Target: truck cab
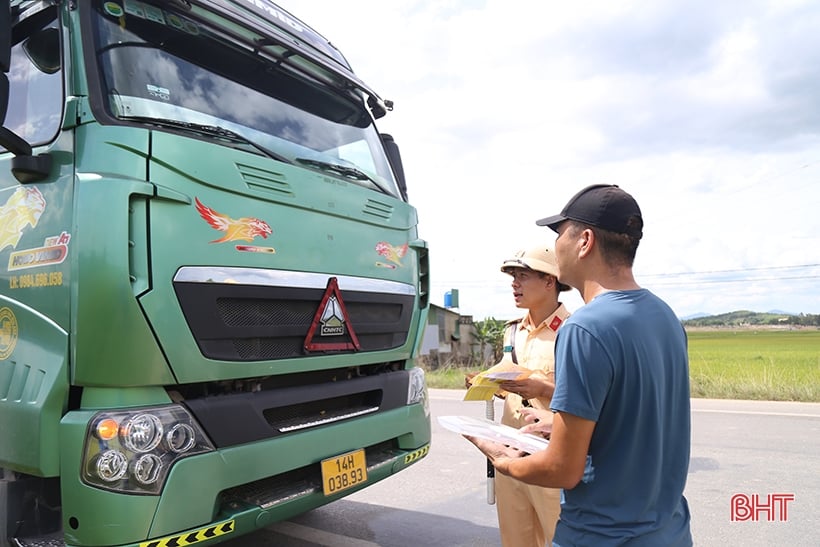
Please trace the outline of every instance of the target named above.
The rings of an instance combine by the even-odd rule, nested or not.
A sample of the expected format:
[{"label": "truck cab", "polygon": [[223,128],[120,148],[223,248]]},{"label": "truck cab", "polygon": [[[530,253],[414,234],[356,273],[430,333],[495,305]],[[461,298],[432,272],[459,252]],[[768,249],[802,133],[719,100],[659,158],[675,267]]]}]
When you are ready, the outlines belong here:
[{"label": "truck cab", "polygon": [[355,74],[341,53],[308,25],[268,0],[83,1],[1,0],[0,5],[0,359],[0,545],[132,546],[217,543],[348,495],[420,461],[430,449],[430,417],[423,371],[414,365],[429,304],[428,244],[417,236],[418,214],[409,202],[399,147],[376,123],[393,108]]}]

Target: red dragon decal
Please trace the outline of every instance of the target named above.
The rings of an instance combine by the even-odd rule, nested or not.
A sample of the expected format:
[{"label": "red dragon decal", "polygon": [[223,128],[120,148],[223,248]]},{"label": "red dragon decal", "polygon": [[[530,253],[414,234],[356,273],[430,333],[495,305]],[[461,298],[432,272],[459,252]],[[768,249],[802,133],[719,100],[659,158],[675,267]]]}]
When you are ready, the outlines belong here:
[{"label": "red dragon decal", "polygon": [[197,198],[195,198],[196,208],[200,215],[214,229],[225,232],[224,236],[218,239],[211,241],[211,243],[218,243],[241,240],[250,242],[259,236],[266,238],[273,232],[269,224],[262,220],[252,217],[244,217],[237,219],[233,219],[210,208],[201,203]]}]

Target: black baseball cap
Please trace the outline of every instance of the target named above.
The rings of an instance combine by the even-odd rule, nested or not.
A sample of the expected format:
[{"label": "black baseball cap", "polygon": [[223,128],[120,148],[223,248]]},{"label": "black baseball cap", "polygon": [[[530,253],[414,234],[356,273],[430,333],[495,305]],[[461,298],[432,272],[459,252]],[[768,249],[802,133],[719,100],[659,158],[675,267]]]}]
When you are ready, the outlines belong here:
[{"label": "black baseball cap", "polygon": [[538,220],[536,224],[540,226],[546,226],[557,232],[558,225],[565,220],[574,220],[609,231],[629,235],[638,239],[642,237],[643,220],[639,206],[633,197],[615,185],[598,184],[589,186],[583,189],[570,199],[559,215],[555,215]]}]

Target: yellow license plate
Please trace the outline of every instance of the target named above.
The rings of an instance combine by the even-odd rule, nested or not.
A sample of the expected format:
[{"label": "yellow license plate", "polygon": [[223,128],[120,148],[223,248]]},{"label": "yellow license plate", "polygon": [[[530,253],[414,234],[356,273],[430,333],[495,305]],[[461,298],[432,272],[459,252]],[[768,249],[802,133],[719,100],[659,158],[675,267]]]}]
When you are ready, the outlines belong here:
[{"label": "yellow license plate", "polygon": [[351,488],[367,481],[367,475],[365,453],[364,449],[360,449],[355,451],[321,461],[321,466],[324,495],[330,495]]}]

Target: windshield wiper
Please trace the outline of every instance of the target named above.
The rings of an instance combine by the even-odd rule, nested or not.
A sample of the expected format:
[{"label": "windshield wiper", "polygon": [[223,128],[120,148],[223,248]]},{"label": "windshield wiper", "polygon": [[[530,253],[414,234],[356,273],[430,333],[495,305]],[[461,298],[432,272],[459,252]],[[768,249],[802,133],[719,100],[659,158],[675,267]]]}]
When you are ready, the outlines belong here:
[{"label": "windshield wiper", "polygon": [[289,164],[293,164],[292,160],[265,147],[238,133],[228,129],[217,126],[177,120],[172,119],[158,118],[143,116],[120,116],[121,119],[132,121],[138,121],[146,123],[152,123],[156,125],[186,130],[198,133],[221,138],[251,146],[266,156],[272,159]]},{"label": "windshield wiper", "polygon": [[337,175],[341,177],[357,181],[366,182],[370,183],[383,193],[390,195],[391,193],[377,181],[372,178],[365,173],[354,167],[348,166],[306,158],[296,158],[294,162]]}]

